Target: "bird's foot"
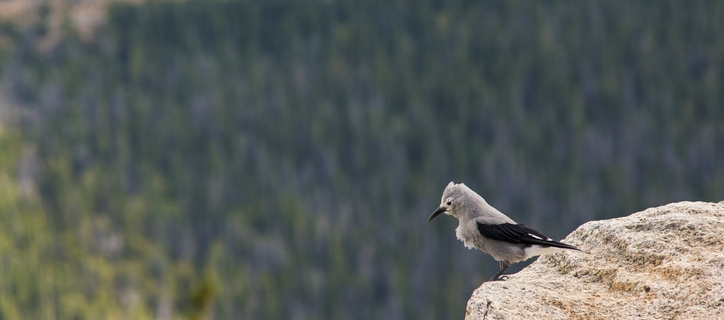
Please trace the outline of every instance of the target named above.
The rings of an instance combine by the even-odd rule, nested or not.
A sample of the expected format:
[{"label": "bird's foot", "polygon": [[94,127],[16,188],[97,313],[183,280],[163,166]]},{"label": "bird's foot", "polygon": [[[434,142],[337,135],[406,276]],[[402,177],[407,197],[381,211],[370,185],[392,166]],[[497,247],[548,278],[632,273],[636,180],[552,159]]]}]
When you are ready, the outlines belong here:
[{"label": "bird's foot", "polygon": [[488,282],[497,281],[504,281],[509,279],[509,277],[507,276],[497,276],[488,280]]}]

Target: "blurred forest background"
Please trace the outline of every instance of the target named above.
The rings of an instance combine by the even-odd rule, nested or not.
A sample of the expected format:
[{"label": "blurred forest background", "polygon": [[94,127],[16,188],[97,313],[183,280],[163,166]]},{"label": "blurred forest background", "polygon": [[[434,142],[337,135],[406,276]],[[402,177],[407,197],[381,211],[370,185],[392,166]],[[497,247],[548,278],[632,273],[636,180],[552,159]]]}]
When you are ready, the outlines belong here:
[{"label": "blurred forest background", "polygon": [[464,182],[509,216],[559,240],[585,221],[623,216],[650,207],[682,200],[721,201],[724,197],[724,1],[459,1],[403,0],[371,1],[320,0],[160,1],[112,3],[91,36],[77,29],[69,18],[58,20],[50,4],[40,6],[35,21],[2,20],[0,32],[0,319],[462,319],[471,291],[497,270],[497,262],[482,253],[466,250],[453,233],[458,222],[449,217],[426,223],[448,181]]}]

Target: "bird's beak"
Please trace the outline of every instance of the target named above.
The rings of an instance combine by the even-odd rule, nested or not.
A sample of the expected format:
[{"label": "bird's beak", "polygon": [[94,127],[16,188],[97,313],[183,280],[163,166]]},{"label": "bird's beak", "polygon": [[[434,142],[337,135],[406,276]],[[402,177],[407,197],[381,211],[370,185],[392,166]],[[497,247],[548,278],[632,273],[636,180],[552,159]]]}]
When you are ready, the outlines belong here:
[{"label": "bird's beak", "polygon": [[447,209],[443,207],[440,207],[434,211],[432,215],[428,218],[428,222],[430,222],[432,220],[437,216],[442,213],[446,211]]}]

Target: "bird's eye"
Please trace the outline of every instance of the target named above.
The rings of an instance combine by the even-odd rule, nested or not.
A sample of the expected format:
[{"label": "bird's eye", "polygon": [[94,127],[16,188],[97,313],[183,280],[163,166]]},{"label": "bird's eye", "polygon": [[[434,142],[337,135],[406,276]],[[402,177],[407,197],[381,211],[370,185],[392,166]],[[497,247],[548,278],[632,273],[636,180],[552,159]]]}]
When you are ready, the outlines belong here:
[{"label": "bird's eye", "polygon": [[446,204],[449,206],[452,204],[451,201],[448,201]]}]

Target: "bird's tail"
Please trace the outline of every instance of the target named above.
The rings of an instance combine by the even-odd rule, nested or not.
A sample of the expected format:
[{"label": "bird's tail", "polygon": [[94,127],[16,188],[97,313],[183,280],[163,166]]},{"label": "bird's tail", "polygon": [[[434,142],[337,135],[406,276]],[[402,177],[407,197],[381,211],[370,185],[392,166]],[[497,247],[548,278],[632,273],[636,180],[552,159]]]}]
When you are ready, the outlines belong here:
[{"label": "bird's tail", "polygon": [[557,248],[571,250],[579,251],[583,251],[577,248],[577,247],[556,241],[552,240],[546,240],[544,244],[542,243],[540,244],[545,245],[546,245]]}]

